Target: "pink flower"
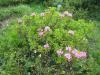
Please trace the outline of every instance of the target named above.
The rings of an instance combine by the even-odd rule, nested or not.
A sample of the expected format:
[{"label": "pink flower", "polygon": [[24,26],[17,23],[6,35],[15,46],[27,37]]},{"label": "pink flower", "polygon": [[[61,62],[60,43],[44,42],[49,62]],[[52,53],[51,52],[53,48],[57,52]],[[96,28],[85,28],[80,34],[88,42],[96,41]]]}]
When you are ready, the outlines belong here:
[{"label": "pink flower", "polygon": [[32,16],[36,16],[36,14],[34,12],[30,15]]},{"label": "pink flower", "polygon": [[69,52],[73,49],[69,46],[66,46],[66,50],[68,50]]},{"label": "pink flower", "polygon": [[80,52],[81,57],[85,57],[84,58],[87,56],[86,52]]},{"label": "pink flower", "polygon": [[50,27],[49,26],[45,26],[44,31],[47,32],[45,31],[50,31]]},{"label": "pink flower", "polygon": [[79,50],[75,49],[72,51],[72,54],[76,54],[78,51]]},{"label": "pink flower", "polygon": [[79,58],[77,59],[81,58],[80,52],[78,52],[74,54],[76,58]]},{"label": "pink flower", "polygon": [[44,32],[43,31],[39,31],[41,32],[38,32],[38,34],[40,37],[43,36]]},{"label": "pink flower", "polygon": [[68,58],[68,61],[70,61],[72,57],[70,53],[67,53],[64,55],[67,60]]},{"label": "pink flower", "polygon": [[73,53],[76,58],[81,58],[80,51],[79,51],[75,49],[75,50],[72,51],[72,55]]},{"label": "pink flower", "polygon": [[40,16],[45,16],[45,13],[41,13]]},{"label": "pink flower", "polygon": [[72,52],[76,58],[79,58],[86,57],[86,52],[81,52],[75,49],[75,50],[72,51]]},{"label": "pink flower", "polygon": [[73,30],[69,30],[68,33],[72,35],[74,35],[75,32]]},{"label": "pink flower", "polygon": [[49,48],[49,44],[47,42],[44,46],[44,48]]},{"label": "pink flower", "polygon": [[60,49],[56,51],[57,55],[60,56],[64,53],[63,52],[62,49]]}]

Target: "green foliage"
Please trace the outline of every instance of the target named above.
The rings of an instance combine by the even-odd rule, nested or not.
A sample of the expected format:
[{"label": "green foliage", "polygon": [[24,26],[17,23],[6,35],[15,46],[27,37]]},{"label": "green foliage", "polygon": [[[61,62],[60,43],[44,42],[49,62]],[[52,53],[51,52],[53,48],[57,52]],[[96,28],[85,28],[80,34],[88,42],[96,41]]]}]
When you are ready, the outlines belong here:
[{"label": "green foliage", "polygon": [[18,16],[19,17],[26,14],[30,12],[32,12],[32,10],[29,6],[25,5],[18,5],[20,6],[12,7],[4,8],[0,9],[0,20],[8,19],[9,18],[14,16]]},{"label": "green foliage", "polygon": [[0,0],[0,6],[4,6],[15,5],[21,3],[27,3],[31,1],[32,0]]},{"label": "green foliage", "polygon": [[99,19],[99,14],[100,6],[99,8],[100,4],[100,1],[98,0],[48,0],[46,5],[46,2],[45,5],[53,6],[58,7],[59,7],[60,4],[61,6],[60,10],[63,11],[67,9],[68,10],[74,13],[75,20],[76,19],[80,19],[78,18],[84,19],[82,18],[86,19],[90,19],[88,20],[93,19],[91,20],[95,19],[99,20],[100,18]]},{"label": "green foliage", "polygon": [[[99,75],[99,66],[97,62],[99,60],[95,61],[89,44],[90,42],[90,38],[94,36],[92,32],[95,28],[94,23],[90,22],[86,22],[85,20],[75,20],[71,17],[70,16],[66,16],[62,17],[60,12],[56,11],[56,8],[51,8],[40,14],[36,13],[32,13],[31,16],[25,16],[21,19],[18,20],[18,22],[14,21],[11,25],[6,28],[3,28],[0,32],[0,71],[1,75],[26,75],[30,74],[35,75],[53,75],[53,74],[58,75],[62,74],[65,75],[75,75],[79,74],[84,75]],[[71,46],[72,48],[76,48],[81,51],[86,51],[87,53],[87,58],[77,59],[74,56],[71,61],[66,60],[65,57],[61,56],[62,57],[58,56],[57,55],[56,51],[61,48],[64,52],[65,53],[69,51],[66,51],[66,46]],[[46,49],[44,46],[47,42],[49,45],[48,49],[47,47]],[[50,29],[46,31],[45,32],[45,27],[50,27]],[[71,30],[75,33],[73,34],[69,33],[70,29]],[[43,31],[43,35],[38,34]]]}]

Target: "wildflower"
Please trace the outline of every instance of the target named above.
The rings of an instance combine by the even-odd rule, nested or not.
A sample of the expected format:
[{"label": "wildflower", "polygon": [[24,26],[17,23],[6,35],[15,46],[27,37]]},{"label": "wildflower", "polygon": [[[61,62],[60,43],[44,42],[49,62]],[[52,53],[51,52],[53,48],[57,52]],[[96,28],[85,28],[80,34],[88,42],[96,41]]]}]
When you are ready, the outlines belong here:
[{"label": "wildflower", "polygon": [[68,50],[69,52],[73,49],[69,46],[66,46],[66,50]]},{"label": "wildflower", "polygon": [[32,16],[36,16],[36,14],[34,12],[30,15]]},{"label": "wildflower", "polygon": [[44,29],[45,33],[47,31],[50,31],[50,27],[48,26],[47,25]]},{"label": "wildflower", "polygon": [[40,16],[45,16],[45,13],[41,13]]},{"label": "wildflower", "polygon": [[49,44],[47,42],[44,46],[44,48],[49,48]]},{"label": "wildflower", "polygon": [[43,31],[39,31],[41,32],[38,32],[38,34],[40,37],[43,36],[44,32]]},{"label": "wildflower", "polygon": [[75,32],[73,30],[69,30],[68,33],[72,35],[74,35]]},{"label": "wildflower", "polygon": [[57,55],[60,56],[64,53],[63,52],[62,49],[60,49],[56,51]]},{"label": "wildflower", "polygon": [[67,53],[64,55],[67,60],[68,58],[68,61],[70,61],[72,57],[70,53]]}]

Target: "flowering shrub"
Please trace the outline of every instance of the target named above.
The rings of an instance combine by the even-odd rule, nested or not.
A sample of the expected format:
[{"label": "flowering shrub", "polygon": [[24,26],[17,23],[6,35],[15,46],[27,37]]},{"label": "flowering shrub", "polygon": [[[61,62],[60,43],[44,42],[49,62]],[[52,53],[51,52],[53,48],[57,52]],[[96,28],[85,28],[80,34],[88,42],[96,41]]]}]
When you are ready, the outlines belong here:
[{"label": "flowering shrub", "polygon": [[[56,8],[49,8],[49,9],[39,14],[34,12],[31,14],[27,16],[25,16],[21,19],[18,19],[17,24],[12,31],[9,29],[11,34],[12,33],[14,34],[9,37],[14,37],[14,38],[9,40],[11,40],[10,42],[12,43],[6,42],[4,42],[9,44],[13,43],[15,45],[13,47],[7,47],[8,50],[10,48],[10,50],[5,52],[5,58],[4,60],[9,58],[6,63],[7,65],[4,64],[2,67],[7,66],[5,70],[7,72],[3,73],[4,69],[0,69],[2,75],[8,75],[6,74],[12,75],[16,74],[17,75],[29,75],[27,74],[34,75],[61,75],[59,74],[66,75],[71,75],[84,74],[89,75],[93,74],[94,75],[98,74],[99,70],[96,68],[98,65],[93,62],[95,62],[91,55],[89,51],[89,39],[88,39],[91,35],[91,33],[94,27],[94,24],[83,20],[74,20],[73,18],[74,12],[73,14],[67,11],[63,12],[60,12],[56,11]],[[8,34],[7,37],[9,36]],[[9,71],[10,69],[10,73]]]},{"label": "flowering shrub", "polygon": [[[41,63],[41,65],[40,67],[44,66],[46,69],[51,67],[51,70],[47,73],[53,74],[51,73],[59,74],[63,74],[71,73],[72,71],[76,74],[80,73],[84,73],[85,69],[87,74],[88,71],[86,70],[87,66],[87,61],[89,56],[88,49],[88,41],[89,43],[87,36],[89,36],[90,35],[93,28],[93,24],[91,23],[89,23],[83,20],[73,20],[73,15],[67,11],[63,12],[57,12],[55,8],[51,8],[47,10],[46,11],[39,14],[38,14],[34,12],[29,16],[25,16],[21,19],[23,20],[21,24],[18,25],[18,30],[21,32],[17,33],[20,35],[19,39],[21,39],[21,42],[20,42],[22,46],[27,46],[28,51],[33,52],[32,56],[31,57],[36,62]],[[38,65],[34,64],[36,65],[35,67],[36,69]],[[41,69],[45,70],[44,68]],[[34,58],[33,55],[34,56],[36,57]],[[56,67],[59,66],[59,68]],[[74,71],[77,70],[77,72]],[[35,50],[35,54],[34,52]],[[80,70],[81,68],[81,72]],[[60,71],[61,69],[61,73]]]}]

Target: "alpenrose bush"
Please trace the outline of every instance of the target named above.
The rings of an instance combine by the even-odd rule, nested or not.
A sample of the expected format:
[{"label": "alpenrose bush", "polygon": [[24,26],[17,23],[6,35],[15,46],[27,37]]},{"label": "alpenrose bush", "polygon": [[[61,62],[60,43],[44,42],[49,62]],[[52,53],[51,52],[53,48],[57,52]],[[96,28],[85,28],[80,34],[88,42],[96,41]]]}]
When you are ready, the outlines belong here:
[{"label": "alpenrose bush", "polygon": [[[26,67],[27,71],[31,73],[32,74],[44,74],[42,75],[51,74],[59,75],[62,74],[74,74],[91,74],[96,70],[89,68],[89,65],[91,65],[89,61],[93,61],[94,60],[90,59],[90,53],[89,55],[88,50],[89,44],[88,46],[89,41],[88,40],[88,36],[91,35],[92,31],[94,26],[93,23],[90,23],[83,20],[77,20],[77,21],[73,19],[73,14],[67,11],[61,12],[56,11],[56,8],[49,8],[49,9],[39,14],[38,14],[34,12],[30,15],[29,16],[25,16],[21,19],[18,19],[18,24],[17,29],[18,27],[18,33],[20,42],[19,44],[19,48],[22,49],[22,53],[18,54],[25,57],[24,59],[28,61],[22,61],[25,62],[24,67]],[[23,59],[23,57],[19,58],[22,59]],[[28,66],[26,65],[29,64]],[[95,72],[94,75],[96,74]]]}]

